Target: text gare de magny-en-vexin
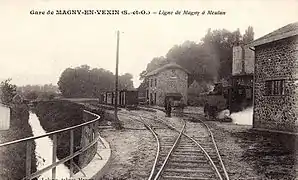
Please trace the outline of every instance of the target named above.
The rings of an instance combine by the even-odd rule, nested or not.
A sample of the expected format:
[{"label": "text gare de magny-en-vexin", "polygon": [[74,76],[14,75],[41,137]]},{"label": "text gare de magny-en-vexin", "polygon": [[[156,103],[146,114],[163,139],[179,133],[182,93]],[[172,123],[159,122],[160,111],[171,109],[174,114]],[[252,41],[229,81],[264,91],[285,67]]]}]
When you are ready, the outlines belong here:
[{"label": "text gare de magny-en-vexin", "polygon": [[60,9],[56,10],[31,10],[30,13],[32,15],[151,15],[149,14],[157,15],[161,15],[165,16],[170,15],[188,15],[192,16],[207,15],[224,15],[227,13],[223,11],[215,11],[211,10],[205,11],[200,11],[180,10],[173,11],[161,10],[157,11],[139,10],[130,11],[126,10],[96,10],[88,9],[90,10],[66,9]]}]

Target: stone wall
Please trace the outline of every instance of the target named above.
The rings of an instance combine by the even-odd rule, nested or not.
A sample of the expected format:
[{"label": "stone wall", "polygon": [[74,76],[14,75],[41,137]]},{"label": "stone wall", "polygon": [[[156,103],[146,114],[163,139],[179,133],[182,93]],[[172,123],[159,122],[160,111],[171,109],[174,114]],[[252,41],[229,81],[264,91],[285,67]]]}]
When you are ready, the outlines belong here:
[{"label": "stone wall", "polygon": [[[255,96],[254,107],[253,124],[254,128],[262,128],[283,131],[297,132],[298,103],[298,97],[297,74],[298,70],[297,65],[298,62],[297,55],[298,38],[296,37],[288,38],[255,47],[256,64],[255,65],[255,87],[254,92]],[[284,95],[277,95],[265,96],[265,80],[280,80],[285,79]]]},{"label": "stone wall", "polygon": [[[168,69],[164,71],[163,71],[158,74],[154,76],[151,76],[149,80],[150,82],[152,78],[153,80],[153,87],[150,87],[150,83],[149,86],[149,99],[150,97],[150,93],[156,93],[157,98],[156,103],[157,105],[162,106],[164,105],[164,101],[166,93],[180,93],[183,97],[184,103],[187,104],[187,99],[188,99],[187,95],[188,85],[188,74],[182,70],[180,69]],[[155,87],[154,79],[157,79],[157,86]],[[153,97],[154,99],[154,94]]]},{"label": "stone wall", "polygon": [[[81,154],[79,156],[79,167],[83,168],[88,165],[88,163],[92,160],[95,155],[97,151],[97,143],[94,144],[94,145],[87,150]],[[85,126],[82,129],[81,144],[80,142],[81,147],[84,147],[88,145],[94,140],[95,136],[95,132],[93,128],[92,127],[93,124]],[[88,114],[84,112],[83,117],[84,121],[87,122],[94,119],[96,118],[92,115]]]}]

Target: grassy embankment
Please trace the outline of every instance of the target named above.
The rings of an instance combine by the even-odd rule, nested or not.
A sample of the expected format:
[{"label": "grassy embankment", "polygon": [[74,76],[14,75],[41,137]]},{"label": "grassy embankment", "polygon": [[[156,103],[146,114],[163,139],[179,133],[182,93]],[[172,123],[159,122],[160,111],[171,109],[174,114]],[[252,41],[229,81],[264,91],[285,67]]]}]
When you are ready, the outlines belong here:
[{"label": "grassy embankment", "polygon": [[[0,174],[1,180],[12,180],[21,179],[25,177],[26,169],[26,143],[19,143],[0,148]],[[19,105],[11,107],[11,120],[10,129],[5,131],[0,131],[0,141],[1,143],[15,140],[27,137],[33,136],[31,127],[28,123],[29,117],[29,113],[27,105]],[[32,172],[36,172],[36,160],[34,151],[35,147],[35,141],[32,147],[32,160],[31,166]]]}]

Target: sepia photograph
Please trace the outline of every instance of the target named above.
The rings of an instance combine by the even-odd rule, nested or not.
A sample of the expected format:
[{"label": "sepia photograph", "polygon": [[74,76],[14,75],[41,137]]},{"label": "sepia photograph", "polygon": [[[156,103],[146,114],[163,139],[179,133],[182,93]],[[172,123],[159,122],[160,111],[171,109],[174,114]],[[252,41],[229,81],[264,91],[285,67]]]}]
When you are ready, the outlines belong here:
[{"label": "sepia photograph", "polygon": [[0,0],[0,162],[0,180],[298,180],[298,0],[26,0]]}]

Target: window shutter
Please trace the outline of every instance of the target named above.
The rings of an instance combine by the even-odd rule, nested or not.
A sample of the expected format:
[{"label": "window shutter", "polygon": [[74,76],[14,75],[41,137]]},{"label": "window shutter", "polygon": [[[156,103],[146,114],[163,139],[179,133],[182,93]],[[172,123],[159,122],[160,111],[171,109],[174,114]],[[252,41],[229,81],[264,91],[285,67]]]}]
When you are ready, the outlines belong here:
[{"label": "window shutter", "polygon": [[283,79],[280,84],[280,94],[283,95],[284,95],[284,88],[285,84],[284,86],[285,82]]}]

